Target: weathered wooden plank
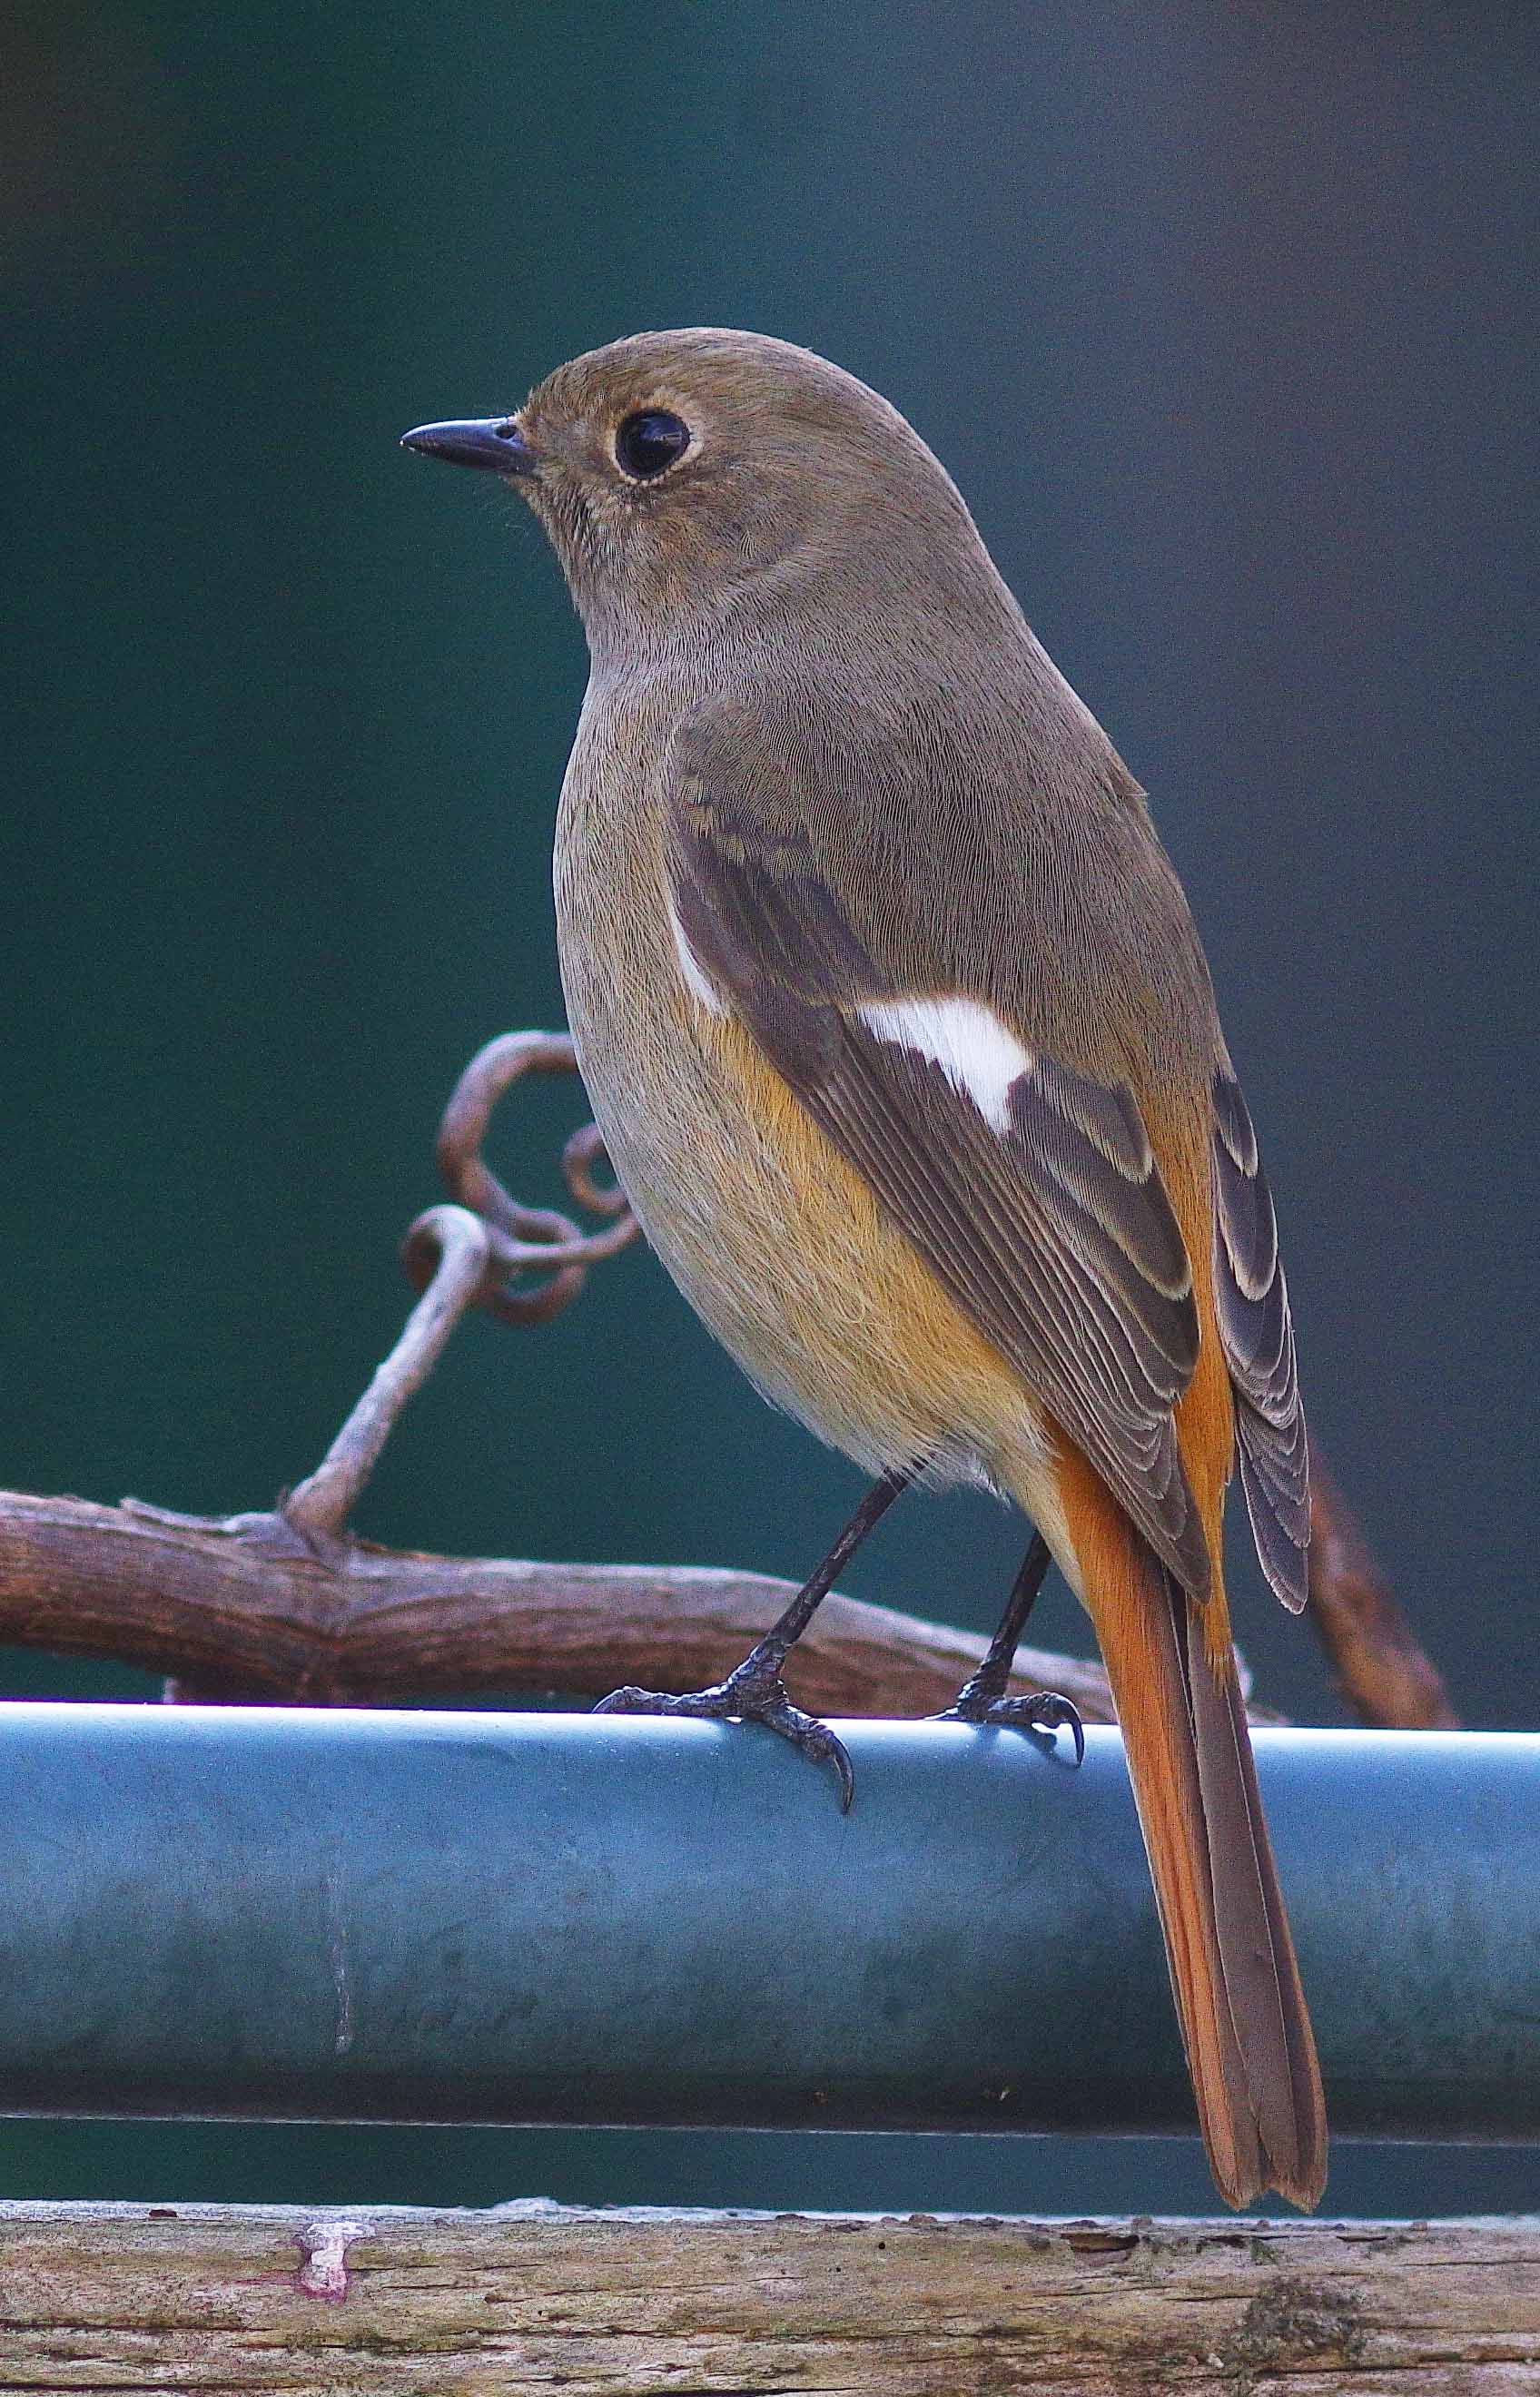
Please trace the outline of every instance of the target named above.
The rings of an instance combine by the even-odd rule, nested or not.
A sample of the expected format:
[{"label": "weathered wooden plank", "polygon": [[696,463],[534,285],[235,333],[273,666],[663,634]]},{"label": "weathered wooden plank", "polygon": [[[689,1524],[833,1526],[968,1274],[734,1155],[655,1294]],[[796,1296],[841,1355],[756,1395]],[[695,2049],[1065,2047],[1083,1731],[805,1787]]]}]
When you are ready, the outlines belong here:
[{"label": "weathered wooden plank", "polygon": [[1540,2223],[1533,2219],[1434,2223],[1132,2222],[575,2211],[536,2203],[479,2214],[359,2207],[319,2216],[297,2208],[11,2205],[0,2208],[0,2390],[24,2392],[139,2391],[264,2392],[264,2397],[468,2397],[560,2389],[566,2397],[980,2397],[1027,2389],[1103,2397],[1177,2391],[1202,2397],[1512,2397],[1540,2390]]}]

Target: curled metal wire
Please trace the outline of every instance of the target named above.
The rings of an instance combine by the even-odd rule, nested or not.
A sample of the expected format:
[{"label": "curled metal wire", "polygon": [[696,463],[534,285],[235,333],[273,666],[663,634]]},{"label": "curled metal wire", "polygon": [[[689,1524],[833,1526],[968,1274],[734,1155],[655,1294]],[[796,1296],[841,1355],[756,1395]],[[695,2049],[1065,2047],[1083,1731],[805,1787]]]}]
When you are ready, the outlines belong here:
[{"label": "curled metal wire", "polygon": [[[562,1166],[568,1186],[578,1205],[611,1219],[605,1230],[588,1234],[556,1210],[529,1207],[513,1197],[486,1162],[481,1151],[492,1113],[506,1091],[528,1073],[575,1073],[574,1047],[568,1035],[521,1032],[496,1038],[481,1049],[462,1072],[441,1119],[435,1148],[440,1175],[451,1198],[480,1219],[488,1234],[488,1261],[475,1302],[503,1322],[526,1324],[550,1320],[580,1295],[589,1266],[615,1253],[636,1238],[639,1227],[618,1184],[596,1182],[593,1170],[604,1154],[602,1138],[593,1123],[574,1133],[563,1148]],[[402,1247],[403,1265],[415,1288],[424,1290],[434,1276],[442,1250],[435,1209],[414,1222]],[[516,1289],[510,1283],[534,1269],[550,1277],[533,1289]]]}]

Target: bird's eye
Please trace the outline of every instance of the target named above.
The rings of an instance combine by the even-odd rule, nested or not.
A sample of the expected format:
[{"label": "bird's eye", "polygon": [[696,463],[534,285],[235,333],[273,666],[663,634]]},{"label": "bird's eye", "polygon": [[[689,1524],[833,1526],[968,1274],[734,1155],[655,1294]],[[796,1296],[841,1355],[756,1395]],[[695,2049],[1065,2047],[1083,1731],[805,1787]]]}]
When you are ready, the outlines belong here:
[{"label": "bird's eye", "polygon": [[686,450],[690,439],[690,428],[675,413],[660,410],[639,410],[628,415],[621,423],[615,435],[615,454],[622,470],[634,480],[646,481],[657,477]]}]

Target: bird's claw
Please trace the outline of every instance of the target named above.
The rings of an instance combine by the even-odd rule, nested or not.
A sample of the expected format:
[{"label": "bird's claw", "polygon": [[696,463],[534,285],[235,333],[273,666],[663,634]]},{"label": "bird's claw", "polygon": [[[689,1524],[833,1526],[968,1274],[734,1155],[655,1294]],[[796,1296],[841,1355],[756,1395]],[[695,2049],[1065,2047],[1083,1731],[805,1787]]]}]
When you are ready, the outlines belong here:
[{"label": "bird's claw", "polygon": [[1058,1694],[1047,1691],[1018,1697],[997,1696],[968,1684],[952,1706],[931,1719],[944,1721],[957,1721],[1021,1730],[1051,1747],[1060,1729],[1068,1729],[1072,1735],[1077,1767],[1083,1761],[1085,1748],[1084,1729],[1078,1710],[1072,1702]]},{"label": "bird's claw", "polygon": [[825,1724],[791,1703],[774,1662],[757,1663],[753,1654],[722,1681],[699,1692],[681,1694],[656,1693],[630,1685],[619,1689],[596,1704],[593,1712],[714,1720],[732,1719],[761,1723],[814,1761],[832,1764],[839,1779],[841,1812],[850,1812],[854,1788],[853,1769],[846,1747]]}]

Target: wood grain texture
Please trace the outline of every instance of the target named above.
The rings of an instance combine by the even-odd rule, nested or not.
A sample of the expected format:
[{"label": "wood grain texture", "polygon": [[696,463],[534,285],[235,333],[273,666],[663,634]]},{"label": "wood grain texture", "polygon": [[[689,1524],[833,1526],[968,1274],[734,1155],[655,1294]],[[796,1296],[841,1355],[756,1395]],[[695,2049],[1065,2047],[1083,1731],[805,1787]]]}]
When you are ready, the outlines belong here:
[{"label": "wood grain texture", "polygon": [[574,2211],[536,2202],[476,2215],[354,2206],[323,2217],[301,2209],[11,2204],[0,2209],[0,2386],[48,2397],[94,2390],[450,2397],[561,2388],[568,2397],[971,2397],[1037,2389],[1096,2397],[1513,2397],[1540,2389],[1540,2224],[1533,2219],[1431,2224],[1095,2221]]},{"label": "wood grain texture", "polygon": [[[703,1686],[729,1673],[792,1597],[794,1586],[770,1576],[725,1569],[454,1558],[385,1549],[350,1536],[313,1548],[277,1514],[203,1519],[140,1506],[0,1493],[0,1641],[110,1658],[186,1679],[202,1695],[289,1703],[373,1705],[441,1694],[546,1690],[596,1697],[627,1681],[684,1691]],[[983,1657],[985,1642],[969,1634],[887,1609],[831,1595],[791,1656],[786,1678],[794,1698],[820,1714],[915,1718],[945,1707]],[[1114,1720],[1101,1666],[1023,1646],[1011,1687],[1022,1693],[1052,1686],[1073,1700],[1088,1722]]]}]

